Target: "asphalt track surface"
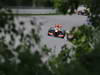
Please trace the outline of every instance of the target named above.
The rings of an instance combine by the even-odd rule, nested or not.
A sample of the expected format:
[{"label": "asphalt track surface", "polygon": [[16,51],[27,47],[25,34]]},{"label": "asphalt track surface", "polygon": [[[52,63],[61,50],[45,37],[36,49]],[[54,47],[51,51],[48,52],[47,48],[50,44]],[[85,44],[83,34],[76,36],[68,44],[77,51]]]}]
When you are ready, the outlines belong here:
[{"label": "asphalt track surface", "polygon": [[[75,26],[76,27],[81,25],[85,23],[86,23],[87,17],[85,16],[83,16],[75,14],[73,15],[62,15],[48,16],[27,16],[21,17],[23,16],[19,17],[21,16],[15,18],[15,21],[18,26],[19,22],[18,24],[19,21],[24,21],[25,23],[25,25],[24,25],[26,29],[25,33],[26,35],[26,33],[29,34],[31,28],[33,27],[34,28],[35,26],[34,27],[30,25],[30,20],[31,20],[35,17],[37,21],[37,24],[38,26],[41,21],[42,25],[35,28],[36,29],[41,31],[39,33],[41,39],[40,46],[43,47],[41,46],[46,45],[49,47],[47,48],[52,48],[53,51],[57,54],[61,51],[61,47],[65,44],[67,44],[70,48],[71,44],[68,40],[55,37],[52,37],[47,35],[48,31],[48,29],[56,24],[61,24],[64,26],[62,28],[67,31],[68,31],[73,27]],[[40,29],[38,28],[39,27],[40,27]],[[18,40],[17,43],[18,45]]]},{"label": "asphalt track surface", "polygon": [[45,23],[41,26],[41,33],[40,31],[41,39],[41,45],[45,45],[45,44],[50,48],[52,48],[55,52],[56,53],[58,54],[61,50],[61,47],[65,44],[67,44],[70,48],[71,44],[69,41],[68,43],[68,40],[55,37],[52,37],[47,35],[48,29],[56,24],[61,24],[64,26],[62,28],[67,31],[68,31],[73,27],[75,26],[76,27],[81,25],[85,23],[86,23],[87,17],[86,16],[82,16],[75,14],[73,15],[66,15],[52,16],[42,16],[38,17]]}]

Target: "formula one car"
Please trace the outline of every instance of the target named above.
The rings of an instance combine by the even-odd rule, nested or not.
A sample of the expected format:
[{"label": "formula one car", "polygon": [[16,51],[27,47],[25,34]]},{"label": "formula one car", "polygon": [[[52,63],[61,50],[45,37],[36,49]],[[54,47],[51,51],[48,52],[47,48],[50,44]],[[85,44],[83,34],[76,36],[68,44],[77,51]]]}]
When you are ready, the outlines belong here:
[{"label": "formula one car", "polygon": [[[53,27],[50,27],[48,31],[48,36],[52,36],[62,38],[66,37],[65,36],[65,30],[59,29],[59,27],[55,27],[57,26]],[[57,28],[58,28],[58,29],[57,30]]]}]

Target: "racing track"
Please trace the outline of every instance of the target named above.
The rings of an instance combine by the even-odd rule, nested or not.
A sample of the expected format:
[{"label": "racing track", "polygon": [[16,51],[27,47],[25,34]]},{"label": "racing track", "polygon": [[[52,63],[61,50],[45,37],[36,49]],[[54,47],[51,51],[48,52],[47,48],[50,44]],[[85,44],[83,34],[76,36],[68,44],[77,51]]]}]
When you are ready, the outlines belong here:
[{"label": "racing track", "polygon": [[41,16],[38,18],[42,19],[42,20],[44,23],[41,28],[41,33],[40,31],[41,39],[41,45],[46,44],[48,47],[53,49],[53,51],[56,51],[54,52],[58,54],[60,52],[61,48],[64,44],[67,44],[70,48],[71,45],[72,44],[64,39],[53,37],[48,36],[47,34],[48,30],[50,27],[55,25],[56,24],[62,24],[63,25],[63,29],[67,30],[65,31],[69,30],[74,26],[79,26],[85,23],[86,23],[86,21],[87,17],[85,16],[81,16],[74,14],[76,15],[70,15],[72,16],[68,15],[61,16],[63,15],[57,16]]},{"label": "racing track", "polygon": [[[32,17],[36,17],[36,18],[39,23],[39,21],[44,25],[41,25],[41,29],[39,35],[40,33],[41,40],[40,45],[41,47],[46,44],[48,47],[48,48],[52,48],[53,50],[51,51],[56,51],[54,53],[58,54],[60,52],[61,48],[64,44],[67,44],[70,48],[71,45],[72,44],[64,39],[53,37],[48,36],[47,34],[48,30],[50,27],[55,25],[56,24],[62,24],[64,29],[67,31],[68,30],[69,30],[74,26],[79,26],[85,23],[86,23],[87,17],[86,16],[82,16],[74,14],[74,15],[69,16],[71,15],[62,15],[48,16],[26,16],[20,17],[20,16],[15,19],[16,24],[19,24],[17,23],[21,20],[22,22],[22,19],[25,23],[26,31],[24,32],[29,34],[29,30],[33,27],[30,25],[30,20],[34,18]],[[35,28],[36,30],[36,27]]]}]

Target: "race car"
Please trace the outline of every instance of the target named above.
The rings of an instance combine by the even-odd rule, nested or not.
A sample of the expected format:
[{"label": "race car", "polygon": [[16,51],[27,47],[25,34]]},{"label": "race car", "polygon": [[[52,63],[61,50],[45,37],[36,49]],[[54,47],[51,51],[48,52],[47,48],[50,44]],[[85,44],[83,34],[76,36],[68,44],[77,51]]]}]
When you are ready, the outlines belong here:
[{"label": "race car", "polygon": [[53,27],[50,27],[48,31],[48,36],[52,36],[62,38],[66,37],[65,36],[65,30],[62,30],[61,27],[57,26]]}]

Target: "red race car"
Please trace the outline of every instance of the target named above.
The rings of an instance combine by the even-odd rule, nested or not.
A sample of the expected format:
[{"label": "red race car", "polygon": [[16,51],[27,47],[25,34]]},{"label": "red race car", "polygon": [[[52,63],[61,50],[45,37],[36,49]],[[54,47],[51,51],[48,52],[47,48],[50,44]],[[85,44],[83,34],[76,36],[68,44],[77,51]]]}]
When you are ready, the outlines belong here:
[{"label": "red race car", "polygon": [[55,27],[50,27],[48,31],[48,35],[51,36],[62,38],[66,37],[65,36],[65,30],[63,30],[61,29],[62,25],[58,24],[56,24]]}]

